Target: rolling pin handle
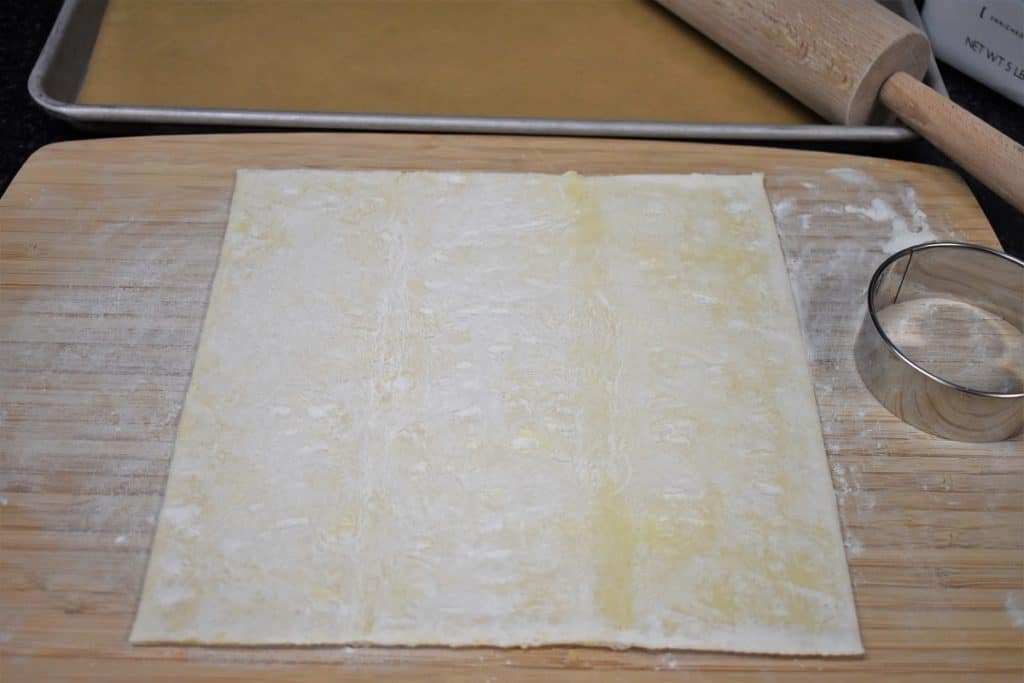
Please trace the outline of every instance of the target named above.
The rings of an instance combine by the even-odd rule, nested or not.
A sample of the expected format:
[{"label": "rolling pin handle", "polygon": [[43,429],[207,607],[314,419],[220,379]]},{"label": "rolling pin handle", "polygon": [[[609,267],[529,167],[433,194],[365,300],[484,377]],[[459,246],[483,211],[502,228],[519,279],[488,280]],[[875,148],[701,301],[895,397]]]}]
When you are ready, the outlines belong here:
[{"label": "rolling pin handle", "polygon": [[904,72],[897,72],[888,78],[879,92],[880,101],[902,121],[1001,197],[1020,211],[1024,211],[1024,147],[972,114]]}]

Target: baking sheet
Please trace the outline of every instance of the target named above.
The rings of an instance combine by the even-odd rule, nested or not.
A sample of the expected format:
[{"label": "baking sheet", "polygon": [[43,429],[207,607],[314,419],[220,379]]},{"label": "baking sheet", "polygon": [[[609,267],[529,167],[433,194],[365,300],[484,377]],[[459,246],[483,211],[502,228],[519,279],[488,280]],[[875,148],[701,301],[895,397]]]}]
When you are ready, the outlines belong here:
[{"label": "baking sheet", "polygon": [[[135,123],[630,136],[649,137],[789,140],[902,140],[912,135],[900,126],[831,126],[653,2],[642,0],[557,0],[552,2],[456,0],[396,0],[389,2],[303,0],[282,13],[282,5],[266,0],[140,2],[136,0],[67,0],[30,80],[30,92],[45,109],[80,125]],[[901,4],[917,18],[912,2]]]}]

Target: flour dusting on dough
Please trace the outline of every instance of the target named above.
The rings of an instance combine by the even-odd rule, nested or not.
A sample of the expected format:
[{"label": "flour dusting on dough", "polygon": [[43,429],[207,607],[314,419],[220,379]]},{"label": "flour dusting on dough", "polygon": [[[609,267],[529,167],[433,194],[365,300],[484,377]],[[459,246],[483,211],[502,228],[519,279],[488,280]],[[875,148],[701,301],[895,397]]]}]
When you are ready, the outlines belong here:
[{"label": "flour dusting on dough", "polygon": [[[266,644],[362,643],[524,646],[554,643],[833,654],[861,652],[846,558],[797,320],[762,177],[462,174],[381,172],[241,171],[171,467],[165,503],[131,640]],[[794,216],[799,204],[793,198],[776,206],[779,215]]]}]

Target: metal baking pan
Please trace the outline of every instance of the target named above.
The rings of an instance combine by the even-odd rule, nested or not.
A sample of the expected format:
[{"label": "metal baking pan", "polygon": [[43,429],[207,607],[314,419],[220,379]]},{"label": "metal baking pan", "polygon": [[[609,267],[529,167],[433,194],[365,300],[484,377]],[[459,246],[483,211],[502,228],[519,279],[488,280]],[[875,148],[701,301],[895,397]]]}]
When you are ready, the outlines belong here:
[{"label": "metal baking pan", "polygon": [[[765,141],[820,141],[901,142],[915,137],[911,131],[899,125],[851,126],[825,124],[789,125],[719,124],[652,121],[376,114],[334,112],[83,104],[77,101],[107,5],[107,0],[65,0],[49,37],[31,73],[28,86],[32,98],[50,114],[83,128],[113,129],[140,126],[198,126],[478,133]],[[920,17],[912,0],[880,0],[884,5],[921,27]],[[932,59],[925,81],[939,92],[947,94],[936,64]]]}]

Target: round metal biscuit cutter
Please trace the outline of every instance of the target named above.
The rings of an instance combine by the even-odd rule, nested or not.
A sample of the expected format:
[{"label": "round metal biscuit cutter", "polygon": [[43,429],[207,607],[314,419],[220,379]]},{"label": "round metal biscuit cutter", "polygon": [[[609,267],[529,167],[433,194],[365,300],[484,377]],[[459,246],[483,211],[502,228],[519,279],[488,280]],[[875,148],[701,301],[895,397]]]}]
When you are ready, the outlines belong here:
[{"label": "round metal biscuit cutter", "polygon": [[918,299],[939,298],[965,303],[996,315],[1024,333],[1024,261],[998,251],[972,244],[952,242],[929,242],[904,249],[887,258],[874,273],[867,292],[867,310],[855,343],[855,359],[858,370],[867,388],[884,407],[904,421],[924,431],[951,440],[977,442],[999,441],[1015,435],[1024,427],[1024,394],[1018,385],[1013,392],[984,391],[961,385],[926,369],[913,360],[891,340],[879,320],[879,312],[892,305]]}]

